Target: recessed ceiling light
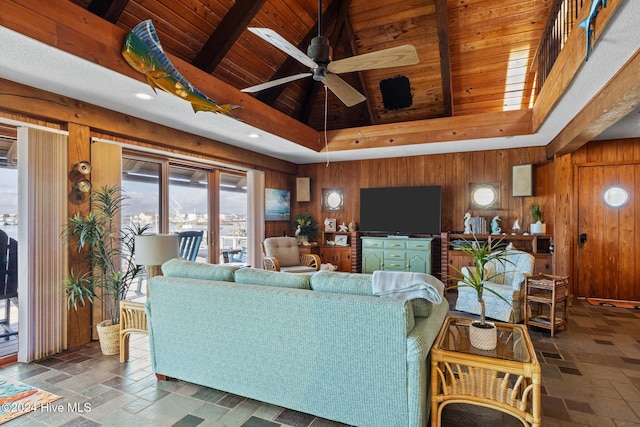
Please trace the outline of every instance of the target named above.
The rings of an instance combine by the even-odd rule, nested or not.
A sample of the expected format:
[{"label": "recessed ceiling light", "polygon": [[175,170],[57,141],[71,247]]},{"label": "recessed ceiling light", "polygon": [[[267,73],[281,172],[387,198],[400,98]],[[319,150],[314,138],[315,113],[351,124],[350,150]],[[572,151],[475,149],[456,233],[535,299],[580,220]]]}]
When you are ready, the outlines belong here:
[{"label": "recessed ceiling light", "polygon": [[259,138],[260,136],[259,134],[255,133],[249,133],[248,132],[247,137],[252,138]]},{"label": "recessed ceiling light", "polygon": [[150,100],[154,98],[153,96],[147,93],[134,93],[133,96],[141,100]]}]

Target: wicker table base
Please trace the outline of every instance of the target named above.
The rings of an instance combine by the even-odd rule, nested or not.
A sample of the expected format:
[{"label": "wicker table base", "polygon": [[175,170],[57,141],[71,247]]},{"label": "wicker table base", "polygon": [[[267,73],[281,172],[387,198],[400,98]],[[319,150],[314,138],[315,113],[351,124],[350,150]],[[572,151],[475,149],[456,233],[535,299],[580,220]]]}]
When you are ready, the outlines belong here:
[{"label": "wicker table base", "polygon": [[130,334],[135,333],[148,334],[147,321],[147,317],[144,308],[144,304],[136,302],[121,300],[120,305],[120,362],[123,363],[127,362],[129,357],[129,342]]},{"label": "wicker table base", "polygon": [[509,414],[521,421],[523,425],[540,426],[541,421],[540,406],[540,390],[541,370],[526,328],[522,325],[495,323],[498,330],[498,344],[495,350],[482,350],[472,347],[469,341],[468,326],[472,320],[448,316],[431,351],[432,369],[432,395],[431,427],[440,427],[442,412],[445,406],[452,403],[466,403],[495,409]]}]

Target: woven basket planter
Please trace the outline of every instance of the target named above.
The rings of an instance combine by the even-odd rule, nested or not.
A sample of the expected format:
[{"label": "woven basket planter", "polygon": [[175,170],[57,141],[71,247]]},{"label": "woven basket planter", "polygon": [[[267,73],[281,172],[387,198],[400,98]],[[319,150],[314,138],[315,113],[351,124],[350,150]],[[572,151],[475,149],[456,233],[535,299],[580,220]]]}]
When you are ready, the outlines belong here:
[{"label": "woven basket planter", "polygon": [[493,323],[486,322],[486,329],[479,326],[481,323],[479,321],[475,321],[469,324],[469,337],[472,346],[482,350],[492,350],[496,348],[497,344],[497,329]]},{"label": "woven basket planter", "polygon": [[113,325],[111,320],[106,320],[97,324],[97,329],[101,350],[104,355],[115,355],[120,353],[120,341],[119,336],[120,328],[120,324]]}]

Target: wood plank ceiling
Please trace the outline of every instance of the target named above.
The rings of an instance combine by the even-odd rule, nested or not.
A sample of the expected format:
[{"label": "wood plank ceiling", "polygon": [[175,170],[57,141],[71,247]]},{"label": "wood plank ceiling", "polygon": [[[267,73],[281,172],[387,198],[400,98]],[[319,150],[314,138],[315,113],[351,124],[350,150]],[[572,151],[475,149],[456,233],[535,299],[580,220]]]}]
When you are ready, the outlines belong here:
[{"label": "wood plank ceiling", "polygon": [[[331,130],[435,118],[531,108],[536,76],[531,65],[553,0],[323,0],[323,35],[330,39],[334,60],[406,44],[414,44],[421,62],[415,65],[345,74],[340,76],[367,97],[366,101],[348,109],[329,91],[327,95],[327,129]],[[271,28],[305,53],[311,38],[317,35],[317,0],[145,0],[70,0],[128,31],[142,20],[152,19],[165,50],[239,89],[282,77],[308,71],[307,68],[247,30],[247,26]],[[306,78],[254,94],[262,102],[318,130],[324,127],[325,92],[321,83]],[[408,77],[411,106],[397,109],[386,108],[379,82],[400,76]]]}]

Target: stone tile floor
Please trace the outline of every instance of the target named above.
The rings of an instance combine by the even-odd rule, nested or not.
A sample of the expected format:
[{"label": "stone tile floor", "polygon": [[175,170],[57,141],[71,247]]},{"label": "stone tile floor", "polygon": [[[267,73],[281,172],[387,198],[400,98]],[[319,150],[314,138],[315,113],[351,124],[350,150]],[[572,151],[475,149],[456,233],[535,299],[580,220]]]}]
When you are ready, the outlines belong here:
[{"label": "stone tile floor", "polygon": [[[59,403],[70,409],[59,412],[36,411],[5,424],[9,426],[158,426],[319,427],[340,426],[340,424],[181,381],[157,381],[150,368],[147,337],[133,335],[132,340],[131,360],[121,365],[117,356],[103,356],[96,342],[36,363],[11,365],[0,370],[0,376],[12,378],[63,396]],[[592,306],[582,300],[575,300],[571,309],[569,330],[558,333],[551,339],[547,330],[529,329],[543,373],[542,395],[543,426],[640,426],[640,310]],[[511,417],[492,410],[453,403],[444,410],[443,426],[517,426],[522,424]]]}]

